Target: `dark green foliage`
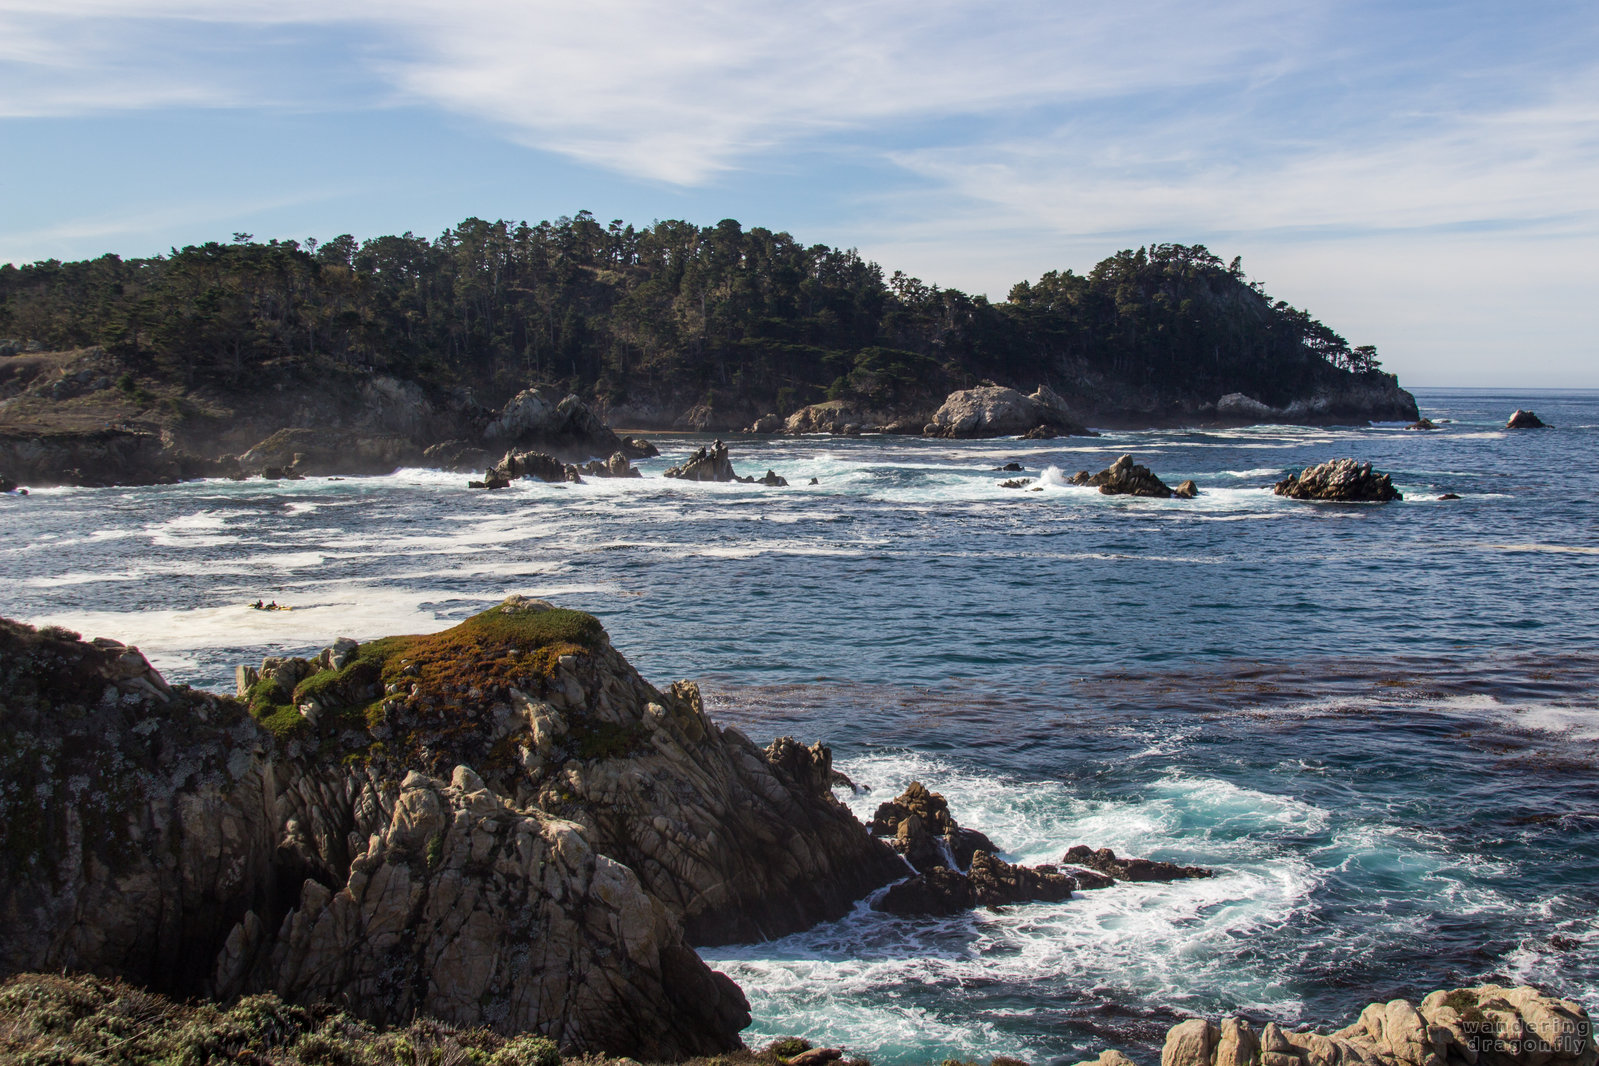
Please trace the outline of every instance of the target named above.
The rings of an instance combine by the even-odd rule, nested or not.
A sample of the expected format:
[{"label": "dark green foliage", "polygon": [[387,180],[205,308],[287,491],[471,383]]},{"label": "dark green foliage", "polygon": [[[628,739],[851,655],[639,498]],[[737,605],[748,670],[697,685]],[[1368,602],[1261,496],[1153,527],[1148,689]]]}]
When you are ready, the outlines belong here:
[{"label": "dark green foliage", "polygon": [[1085,275],[1055,272],[1014,287],[1003,305],[883,270],[852,251],[802,245],[789,235],[725,220],[709,228],[668,220],[641,229],[580,214],[535,226],[469,219],[431,241],[407,233],[357,242],[347,235],[325,242],[209,243],[142,260],[49,261],[0,269],[0,333],[58,349],[103,344],[140,366],[116,383],[129,397],[149,397],[138,379],[238,390],[329,382],[338,375],[380,370],[438,389],[473,388],[477,400],[493,402],[532,381],[548,381],[612,403],[655,396],[786,412],[831,396],[883,405],[924,403],[985,379],[1027,388],[1109,376],[1172,394],[1246,391],[1268,402],[1288,397],[1311,381],[1375,372],[1375,348],[1355,347],[1311,316],[1269,296],[1203,247],[1165,244],[1116,253]]},{"label": "dark green foliage", "polygon": [[246,997],[227,1009],[213,1003],[181,1004],[124,983],[88,977],[26,974],[12,977],[0,986],[0,1061],[35,1066],[220,1066],[238,1063],[278,1066],[415,1066],[419,1063],[453,1063],[459,1066],[559,1066],[560,1056],[551,1040],[529,1034],[507,1038],[482,1029],[460,1029],[423,1019],[402,1028],[378,1029],[327,1006],[304,1008],[287,1004],[270,994]]},{"label": "dark green foliage", "polygon": [[307,724],[296,708],[291,697],[276,680],[264,678],[251,686],[245,698],[251,715],[265,728],[281,739],[306,730]]}]

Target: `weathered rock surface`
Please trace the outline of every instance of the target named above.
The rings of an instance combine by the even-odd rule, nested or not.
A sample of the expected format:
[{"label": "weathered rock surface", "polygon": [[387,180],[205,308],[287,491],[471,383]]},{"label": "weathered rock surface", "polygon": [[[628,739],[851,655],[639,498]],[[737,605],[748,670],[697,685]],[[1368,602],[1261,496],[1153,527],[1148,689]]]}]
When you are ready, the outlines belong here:
[{"label": "weathered rock surface", "polygon": [[576,466],[563,463],[547,453],[513,450],[509,451],[492,467],[487,470],[484,487],[498,487],[493,483],[507,484],[511,481],[525,478],[539,480],[548,483],[582,483],[581,471]]},{"label": "weathered rock surface", "polygon": [[1170,498],[1175,495],[1174,491],[1157,477],[1148,467],[1135,463],[1130,454],[1124,454],[1116,459],[1109,467],[1096,474],[1080,471],[1070,479],[1072,484],[1097,487],[1101,493],[1109,495],[1122,494],[1153,498]]},{"label": "weathered rock surface", "polygon": [[574,456],[607,455],[622,449],[622,442],[588,405],[571,393],[558,399],[549,387],[535,386],[519,393],[506,403],[494,419],[484,429],[485,440],[514,448],[528,449],[535,447],[562,455]]},{"label": "weathered rock surface", "polygon": [[685,480],[723,482],[738,480],[728,455],[728,448],[719,438],[709,446],[700,448],[684,463],[667,469],[664,473],[665,477]]},{"label": "weathered rock surface", "polygon": [[1354,1024],[1330,1034],[1285,1031],[1269,1022],[1258,1035],[1249,1021],[1230,1017],[1217,1026],[1202,1019],[1191,1019],[1170,1028],[1162,1051],[1161,1066],[1447,1066],[1593,1066],[1599,1059],[1588,1016],[1579,1003],[1546,995],[1530,987],[1509,988],[1487,985],[1473,988],[1433,991],[1418,1006],[1402,999],[1368,1005]]},{"label": "weathered rock surface", "polygon": [[913,877],[892,886],[873,905],[875,909],[904,916],[932,915],[947,916],[979,906],[994,907],[1031,902],[1060,902],[1069,898],[1076,886],[1074,879],[1047,865],[1033,868],[1009,864],[980,849],[974,855],[967,874],[941,866],[932,866]]},{"label": "weathered rock surface", "polygon": [[1534,412],[1517,408],[1507,421],[1506,428],[1513,429],[1547,428],[1547,423],[1543,422]]},{"label": "weathered rock surface", "polygon": [[1200,493],[1198,486],[1191,478],[1183,481],[1172,490],[1175,497],[1186,499],[1191,499],[1197,497]]},{"label": "weathered rock surface", "polygon": [[741,993],[694,956],[685,929],[703,943],[783,934],[847,912],[854,900],[900,875],[903,865],[832,797],[830,753],[783,738],[764,750],[709,721],[692,684],[655,691],[614,651],[592,617],[517,598],[440,635],[335,644],[313,660],[275,658],[238,672],[247,708],[234,700],[167,686],[135,650],[5,623],[0,630],[0,836],[7,853],[0,870],[0,972],[69,968],[121,975],[182,995],[274,990],[297,999],[337,998],[373,1021],[407,1020],[414,1011],[506,1032],[532,1027],[571,1046],[662,1060],[734,1047],[748,1014]]},{"label": "weathered rock surface", "polygon": [[1015,389],[989,385],[951,393],[924,429],[926,436],[957,438],[982,438],[1025,434],[1040,429],[1055,435],[1092,435],[1073,418],[1066,401],[1042,384],[1032,395],[1026,395]]},{"label": "weathered rock surface", "polygon": [[893,434],[915,434],[920,432],[926,420],[923,408],[923,416],[887,410],[880,410],[843,400],[832,400],[803,407],[789,415],[781,424],[781,432],[793,436],[808,434],[823,434],[854,436],[864,432],[879,432]]},{"label": "weathered rock surface", "polygon": [[583,465],[582,472],[592,476],[614,478],[635,478],[642,477],[641,472],[632,467],[626,454],[620,450],[611,454],[605,461],[593,460]]},{"label": "weathered rock surface", "polygon": [[[1215,871],[1202,867],[1182,865],[1139,858],[1118,858],[1110,848],[1092,849],[1085,845],[1076,845],[1069,849],[1060,861],[1069,868],[1079,867],[1098,872],[1114,880],[1133,882],[1167,882],[1179,879],[1212,877]],[[1097,884],[1086,884],[1082,887],[1102,887]]]},{"label": "weathered rock surface", "polygon": [[493,456],[482,448],[466,440],[450,440],[430,446],[423,451],[422,462],[427,467],[454,472],[461,472],[487,468],[491,463]]},{"label": "weathered rock surface", "polygon": [[403,465],[414,465],[423,462],[423,452],[408,437],[316,428],[284,428],[253,446],[238,457],[239,466],[247,473],[259,473],[270,467],[301,475],[322,476],[332,474],[376,475],[391,473]]},{"label": "weathered rock surface", "polygon": [[628,459],[633,460],[655,457],[660,454],[659,449],[651,442],[643,438],[632,436],[621,437],[621,450]]},{"label": "weathered rock surface", "polygon": [[980,831],[961,827],[949,812],[946,799],[942,794],[929,791],[922,783],[913,781],[898,798],[879,805],[867,829],[875,835],[891,838],[891,846],[920,872],[938,866],[966,869],[979,849],[993,853],[999,849]]},{"label": "weathered rock surface", "polygon": [[1276,483],[1273,490],[1275,494],[1297,499],[1348,502],[1384,502],[1403,499],[1401,493],[1392,486],[1390,475],[1375,472],[1370,463],[1359,463],[1351,458],[1342,458],[1309,467]]},{"label": "weathered rock surface", "polygon": [[789,483],[785,478],[775,473],[775,471],[770,469],[760,478],[755,480],[757,483],[773,487],[786,487]]}]

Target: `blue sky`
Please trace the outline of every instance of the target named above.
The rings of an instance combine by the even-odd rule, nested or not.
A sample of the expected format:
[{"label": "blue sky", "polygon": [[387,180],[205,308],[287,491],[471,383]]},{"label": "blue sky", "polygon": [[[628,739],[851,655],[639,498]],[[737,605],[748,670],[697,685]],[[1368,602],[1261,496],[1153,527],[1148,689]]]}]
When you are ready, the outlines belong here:
[{"label": "blue sky", "polygon": [[603,0],[557,5],[528,0],[0,0],[0,261],[149,254],[246,230],[260,239],[437,232],[468,216],[537,221],[587,208],[603,219],[736,219],[845,247],[933,282],[1002,298],[1012,282],[1154,241],[1200,242],[1359,343],[1374,343],[1405,384],[1599,388],[1599,6],[1588,3],[1075,2]]}]

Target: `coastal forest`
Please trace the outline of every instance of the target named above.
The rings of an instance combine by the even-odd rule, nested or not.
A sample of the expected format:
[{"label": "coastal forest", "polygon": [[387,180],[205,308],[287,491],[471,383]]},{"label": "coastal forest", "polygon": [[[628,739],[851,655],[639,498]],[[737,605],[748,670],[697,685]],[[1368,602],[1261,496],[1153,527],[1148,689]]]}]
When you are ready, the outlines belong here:
[{"label": "coastal forest", "polygon": [[788,234],[726,220],[704,228],[685,221],[604,225],[587,211],[534,225],[468,219],[431,240],[411,235],[256,242],[249,233],[152,257],[0,266],[0,337],[11,350],[103,346],[177,386],[235,394],[284,380],[315,381],[333,371],[379,371],[438,390],[468,390],[493,403],[534,381],[552,383],[614,407],[630,403],[690,404],[784,413],[829,398],[886,408],[923,404],[982,381],[1100,394],[1136,388],[1146,396],[1206,397],[1239,390],[1267,403],[1285,402],[1320,384],[1379,374],[1375,347],[1356,347],[1306,312],[1280,301],[1201,245],[1159,244],[1113,254],[1082,275],[1066,269],[1015,284],[1004,303],[934,285],[864,260],[856,251],[802,244]]}]

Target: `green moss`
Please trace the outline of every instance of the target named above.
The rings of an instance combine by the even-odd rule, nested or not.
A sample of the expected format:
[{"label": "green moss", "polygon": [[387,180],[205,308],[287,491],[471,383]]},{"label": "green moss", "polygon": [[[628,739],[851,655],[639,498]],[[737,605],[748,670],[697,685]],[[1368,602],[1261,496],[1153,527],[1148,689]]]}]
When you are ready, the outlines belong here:
[{"label": "green moss", "polygon": [[812,1048],[812,1043],[802,1038],[794,1037],[786,1037],[773,1042],[764,1050],[785,1059],[790,1058]]},{"label": "green moss", "polygon": [[249,712],[253,718],[276,737],[283,739],[308,731],[310,727],[277,680],[264,678],[251,686],[246,695],[246,701]]}]

